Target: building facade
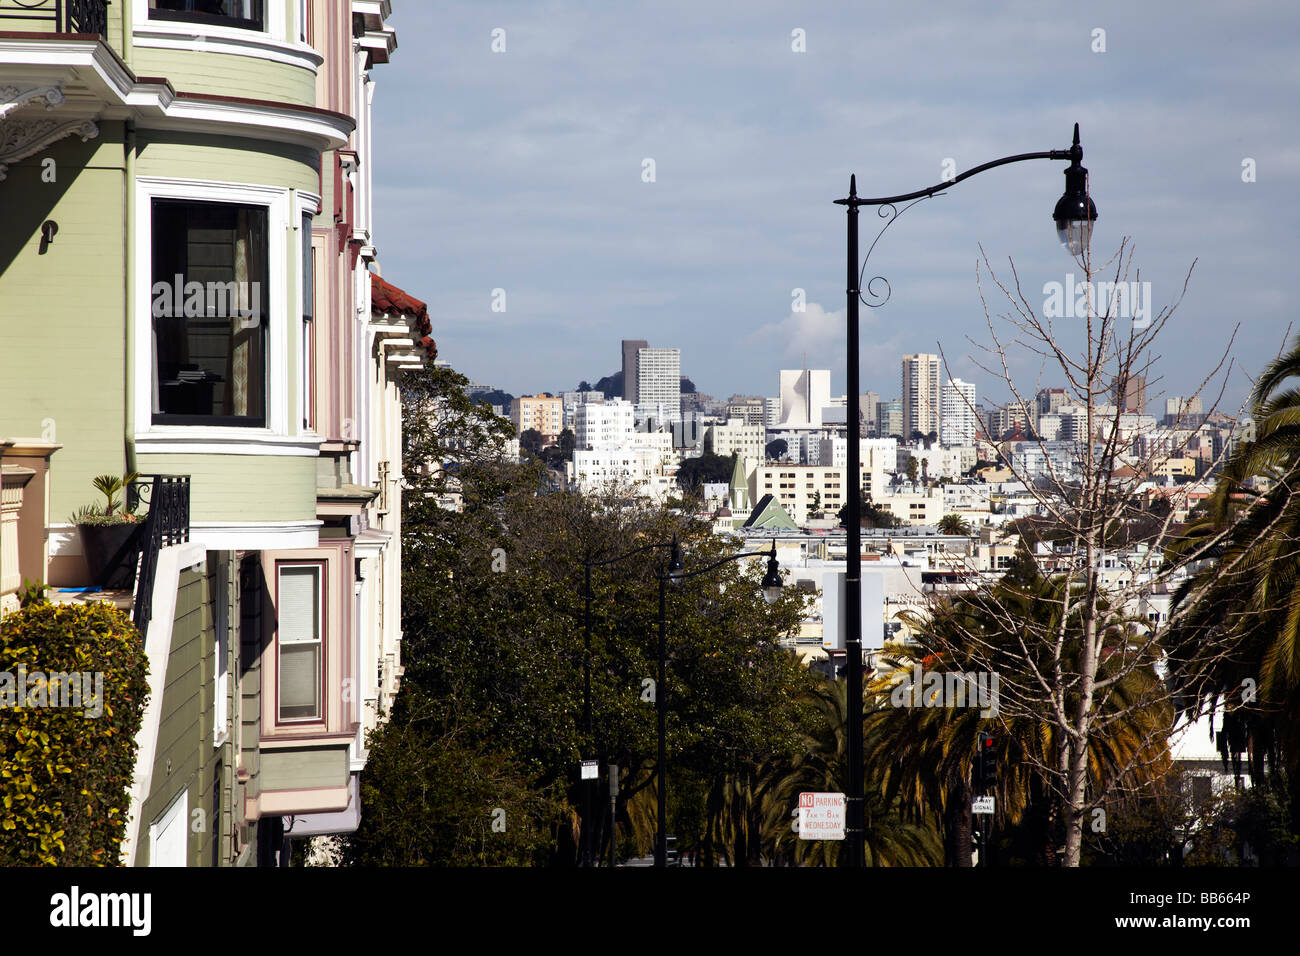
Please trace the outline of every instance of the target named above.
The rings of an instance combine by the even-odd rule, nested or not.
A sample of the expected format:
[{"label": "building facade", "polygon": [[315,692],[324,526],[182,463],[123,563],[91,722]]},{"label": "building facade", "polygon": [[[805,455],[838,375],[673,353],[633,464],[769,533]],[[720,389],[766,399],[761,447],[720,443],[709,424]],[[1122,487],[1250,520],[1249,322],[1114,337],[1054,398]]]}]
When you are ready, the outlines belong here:
[{"label": "building facade", "polygon": [[[136,865],[276,865],[286,863],[290,839],[353,830],[359,821],[358,777],[368,760],[363,737],[390,707],[400,681],[400,378],[435,355],[427,308],[379,278],[371,225],[373,71],[397,48],[384,0],[213,4],[40,0],[7,7],[0,43],[0,202],[12,237],[0,258],[0,437],[27,478],[17,552],[28,577],[71,588],[94,584],[72,513],[92,500],[93,475],[139,473],[129,496],[156,533],[137,544],[132,588],[98,595],[132,608],[149,656],[151,696],[140,733],[124,862]],[[69,323],[32,323],[28,318],[56,299]],[[6,470],[5,490],[23,475]]]},{"label": "building facade", "polygon": [[919,353],[903,356],[901,373],[903,433],[904,440],[910,440],[915,432],[925,435],[939,432],[940,402],[940,358],[935,354]]}]

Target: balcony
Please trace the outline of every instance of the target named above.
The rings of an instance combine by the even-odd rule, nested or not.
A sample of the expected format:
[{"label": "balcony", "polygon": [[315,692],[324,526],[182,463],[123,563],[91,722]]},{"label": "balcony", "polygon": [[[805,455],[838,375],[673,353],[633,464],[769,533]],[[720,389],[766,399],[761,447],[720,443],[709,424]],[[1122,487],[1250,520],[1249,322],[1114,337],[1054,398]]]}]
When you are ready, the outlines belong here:
[{"label": "balcony", "polygon": [[73,34],[107,36],[108,0],[0,0],[0,31]]}]

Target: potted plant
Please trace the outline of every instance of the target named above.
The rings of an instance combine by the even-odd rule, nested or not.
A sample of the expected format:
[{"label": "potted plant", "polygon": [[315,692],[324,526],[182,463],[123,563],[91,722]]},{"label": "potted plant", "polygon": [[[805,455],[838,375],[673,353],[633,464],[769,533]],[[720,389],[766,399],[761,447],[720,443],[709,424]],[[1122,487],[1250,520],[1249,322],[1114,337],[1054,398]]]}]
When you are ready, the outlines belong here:
[{"label": "potted plant", "polygon": [[85,506],[73,515],[72,521],[77,525],[88,570],[94,584],[107,589],[130,589],[134,586],[140,534],[143,526],[141,517],[126,507],[120,496],[139,475],[132,473],[124,476],[102,475],[93,479],[93,486],[105,496],[102,503]]}]

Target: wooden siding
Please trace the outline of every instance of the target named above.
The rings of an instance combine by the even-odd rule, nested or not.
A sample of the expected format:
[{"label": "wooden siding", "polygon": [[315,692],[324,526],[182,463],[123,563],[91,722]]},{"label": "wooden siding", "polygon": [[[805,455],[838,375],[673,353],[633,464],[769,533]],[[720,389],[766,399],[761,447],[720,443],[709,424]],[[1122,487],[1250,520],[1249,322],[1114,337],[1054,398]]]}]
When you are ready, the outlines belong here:
[{"label": "wooden siding", "polygon": [[[94,500],[93,475],[124,470],[125,393],[124,168],[121,122],[102,122],[99,137],[84,143],[76,135],[59,141],[46,150],[10,166],[7,179],[0,183],[0,206],[5,229],[0,230],[0,434],[62,442],[51,472],[51,522],[63,523],[75,509]],[[42,253],[42,222],[56,222],[59,229]],[[54,182],[42,181],[42,160],[53,159]]]},{"label": "wooden siding", "polygon": [[138,470],[143,473],[191,475],[191,522],[216,522],[307,521],[316,518],[316,457],[302,456],[236,455],[224,454],[138,454]]},{"label": "wooden siding", "polygon": [[182,50],[170,50],[136,46],[133,51],[133,68],[138,76],[166,76],[177,91],[244,97],[298,105],[314,106],[316,91],[315,73],[307,68],[239,54]]}]

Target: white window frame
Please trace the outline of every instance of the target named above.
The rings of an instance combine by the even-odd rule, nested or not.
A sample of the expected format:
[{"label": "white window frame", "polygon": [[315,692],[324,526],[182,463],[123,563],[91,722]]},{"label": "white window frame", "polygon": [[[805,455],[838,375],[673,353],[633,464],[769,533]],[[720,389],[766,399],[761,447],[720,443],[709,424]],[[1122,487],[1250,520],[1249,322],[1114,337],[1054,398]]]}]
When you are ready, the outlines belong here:
[{"label": "white window frame", "polygon": [[[135,335],[134,355],[135,373],[132,394],[137,450],[148,453],[162,453],[165,448],[152,446],[209,442],[218,447],[166,448],[165,451],[208,451],[318,455],[318,445],[279,451],[264,446],[289,438],[287,320],[290,305],[287,300],[286,241],[298,231],[290,232],[290,189],[263,185],[137,176],[136,204]],[[155,199],[232,203],[260,206],[267,208],[268,295],[266,355],[266,427],[250,427],[209,425],[166,425],[152,423],[153,376],[151,299],[152,279],[152,204]]]},{"label": "white window frame", "polygon": [[[329,562],[325,558],[302,561],[277,561],[275,566],[276,586],[277,618],[280,613],[279,603],[281,576],[284,569],[299,568],[309,568],[317,574],[317,617],[318,625],[315,642],[318,648],[318,661],[319,667],[317,692],[318,709],[316,715],[305,717],[285,717],[281,715],[282,697],[281,686],[282,666],[281,653],[282,649],[281,632],[277,627],[275,642],[276,694],[274,704],[275,725],[300,724],[321,724],[327,721],[328,703],[325,692],[327,665],[327,635],[328,631],[326,589],[326,578]],[[300,646],[311,642],[292,642]]]},{"label": "white window frame", "polygon": [[[300,434],[314,435],[315,431],[310,425],[309,405],[312,396],[310,388],[311,379],[315,371],[315,349],[309,351],[304,317],[307,295],[315,296],[316,289],[320,287],[320,271],[325,263],[323,254],[314,262],[312,274],[313,289],[306,289],[302,280],[304,271],[303,216],[314,218],[321,212],[323,197],[297,189],[294,193],[292,222],[295,236],[295,261],[298,291],[296,299],[296,327],[298,331],[297,355],[298,391],[298,411],[295,429]],[[316,314],[323,304],[320,297],[314,297],[312,325],[319,329],[320,316]],[[317,245],[310,236],[307,241],[308,247],[314,250]],[[307,229],[309,233],[312,227],[308,224]]]}]

